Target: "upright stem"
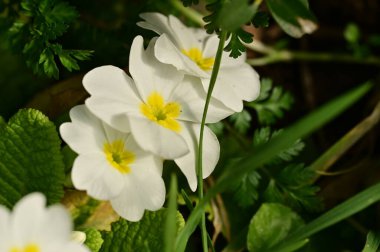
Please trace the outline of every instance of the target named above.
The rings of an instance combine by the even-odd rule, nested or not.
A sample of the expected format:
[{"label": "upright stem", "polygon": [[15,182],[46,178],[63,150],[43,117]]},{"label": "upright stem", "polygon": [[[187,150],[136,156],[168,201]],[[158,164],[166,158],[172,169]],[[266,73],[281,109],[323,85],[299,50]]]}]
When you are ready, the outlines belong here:
[{"label": "upright stem", "polygon": [[[203,150],[203,141],[204,129],[207,115],[208,107],[210,102],[213,89],[215,85],[220,66],[225,41],[227,36],[227,32],[221,31],[219,43],[211,76],[208,90],[202,118],[199,139],[199,143],[198,147],[196,169],[197,173],[198,187],[198,194],[199,200],[203,200],[203,179],[202,164],[203,156],[202,158]],[[206,223],[205,213],[203,211],[201,219],[201,228],[203,251],[208,252],[207,236]]]}]

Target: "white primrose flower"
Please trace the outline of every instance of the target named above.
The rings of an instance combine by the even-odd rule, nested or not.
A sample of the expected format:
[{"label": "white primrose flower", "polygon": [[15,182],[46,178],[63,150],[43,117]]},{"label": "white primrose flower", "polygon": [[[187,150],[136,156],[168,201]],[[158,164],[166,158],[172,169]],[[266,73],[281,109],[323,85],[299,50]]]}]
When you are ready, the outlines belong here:
[{"label": "white primrose flower", "polygon": [[[149,44],[148,48],[144,50],[142,36],[137,36],[131,45],[129,68],[133,80],[121,69],[113,66],[105,66],[94,69],[85,75],[83,82],[85,88],[92,96],[85,101],[88,108],[101,119],[120,131],[130,131],[133,137],[143,150],[149,151],[165,159],[174,159],[187,178],[191,188],[195,190],[197,183],[195,173],[195,149],[198,142],[196,137],[199,133],[199,126],[197,126],[201,120],[205,98],[205,94],[201,86],[192,85],[193,77],[189,76],[185,78],[183,74],[170,65],[160,63],[154,56],[154,38]],[[216,138],[210,130],[206,127],[205,142],[205,156],[203,177],[207,177],[215,167],[219,157],[219,144]],[[216,122],[231,114],[221,103],[216,101],[211,103],[207,122]]]},{"label": "white primrose flower", "polygon": [[74,162],[72,172],[72,180],[75,187],[80,190],[86,190],[89,195],[100,200],[109,200],[112,206],[117,213],[124,218],[131,221],[139,221],[143,215],[145,209],[153,211],[160,209],[164,203],[165,197],[165,186],[161,177],[162,173],[162,159],[142,150],[136,143],[129,133],[125,133],[114,129],[94,116],[84,105],[73,107],[70,112],[71,123],[65,123],[61,125],[60,130],[61,136],[72,149],[79,154]]},{"label": "white primrose flower", "polygon": [[14,207],[12,212],[0,205],[0,251],[4,252],[90,252],[84,245],[71,240],[72,224],[70,216],[63,206],[57,205],[46,207],[46,200],[44,195],[40,193],[32,193],[21,199]]},{"label": "white primrose flower", "polygon": [[[198,78],[198,85],[202,85],[206,93],[208,88],[219,40],[216,34],[207,34],[204,29],[195,29],[184,26],[179,19],[171,15],[165,16],[159,13],[144,13],[139,16],[145,20],[137,23],[141,27],[151,30],[161,35],[157,40],[155,47],[155,55],[158,60],[164,63],[172,65],[187,74]],[[237,59],[230,58],[224,51],[217,80],[212,96],[237,113],[243,109],[243,101],[252,101],[258,97],[260,90],[260,82],[258,74],[250,65],[245,62],[246,58],[246,53]]]}]

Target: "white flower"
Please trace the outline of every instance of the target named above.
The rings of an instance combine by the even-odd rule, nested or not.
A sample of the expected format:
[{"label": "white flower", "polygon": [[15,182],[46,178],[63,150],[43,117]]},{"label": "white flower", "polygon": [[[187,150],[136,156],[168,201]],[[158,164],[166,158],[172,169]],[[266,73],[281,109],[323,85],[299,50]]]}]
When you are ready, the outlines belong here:
[{"label": "white flower", "polygon": [[61,125],[60,130],[61,136],[72,149],[79,154],[73,165],[72,174],[73,183],[76,188],[82,190],[86,190],[89,195],[100,200],[109,200],[115,211],[122,217],[131,221],[139,221],[143,215],[145,209],[153,211],[157,210],[162,207],[165,199],[165,186],[161,177],[163,160],[141,149],[135,142],[129,133],[121,132],[112,128],[97,118],[83,105],[73,107],[70,112],[71,123],[65,123]]},{"label": "white flower", "polygon": [[[140,15],[145,21],[136,23],[142,27],[151,30],[161,35],[157,40],[155,47],[155,55],[159,61],[173,66],[187,74],[197,77],[199,81],[198,85],[202,85],[206,92],[208,88],[219,40],[216,34],[211,35],[206,33],[203,29],[197,29],[186,27],[175,17],[171,15],[167,17],[159,13],[144,13]],[[230,58],[227,53],[223,53],[221,64],[216,84],[212,96],[237,113],[243,109],[243,101],[252,101],[258,97],[260,89],[260,83],[258,74],[249,64],[245,63],[246,54],[237,59]]]},{"label": "white flower", "polygon": [[15,205],[12,213],[6,208],[0,205],[0,251],[5,252],[90,252],[85,246],[71,240],[72,223],[69,215],[63,206],[57,205],[46,207],[46,200],[43,194],[39,193],[33,193],[24,197]]},{"label": "white flower", "polygon": [[[149,151],[165,159],[174,159],[186,176],[192,189],[195,190],[197,183],[195,177],[195,156],[194,149],[198,141],[194,137],[199,134],[198,129],[193,123],[200,123],[206,95],[201,86],[192,85],[193,77],[189,76],[184,78],[183,74],[170,65],[160,63],[154,56],[154,46],[155,40],[151,41],[146,51],[144,50],[142,37],[138,36],[134,40],[131,47],[129,68],[133,81],[122,69],[112,66],[105,66],[94,69],[85,75],[83,81],[84,87],[92,96],[85,101],[90,110],[100,118],[115,128],[121,131],[130,131],[136,141],[144,150]],[[210,132],[206,136],[205,142],[211,146],[204,146],[209,155],[208,159],[205,163],[203,177],[208,176],[215,167],[219,157],[219,144],[215,136]],[[223,105],[214,101],[211,105],[207,122],[217,122],[231,113]]]}]

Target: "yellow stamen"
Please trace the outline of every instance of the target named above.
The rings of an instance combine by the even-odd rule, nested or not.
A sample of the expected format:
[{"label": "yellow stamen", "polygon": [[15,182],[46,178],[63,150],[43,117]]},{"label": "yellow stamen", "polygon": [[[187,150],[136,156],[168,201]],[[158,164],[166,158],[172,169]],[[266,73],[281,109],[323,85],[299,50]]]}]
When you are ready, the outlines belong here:
[{"label": "yellow stamen", "polygon": [[206,71],[208,71],[212,69],[214,62],[214,58],[212,57],[208,58],[204,58],[202,54],[202,51],[197,48],[191,48],[188,50],[184,50],[183,48],[182,53],[185,54],[187,56],[193,61],[202,69]]},{"label": "yellow stamen", "polygon": [[23,248],[16,247],[12,247],[9,251],[10,252],[40,252],[39,246],[38,246],[35,244],[30,244],[28,245]]},{"label": "yellow stamen", "polygon": [[163,97],[157,92],[153,92],[147,99],[147,103],[141,103],[140,108],[141,113],[145,115],[149,119],[168,129],[178,132],[182,129],[176,118],[180,115],[181,111],[181,105],[175,102],[170,102],[165,104]]},{"label": "yellow stamen", "polygon": [[135,154],[125,149],[125,144],[123,140],[116,140],[111,143],[105,143],[104,145],[104,149],[103,149],[107,159],[110,164],[121,173],[125,174],[130,172],[130,164],[134,163],[135,158]]}]

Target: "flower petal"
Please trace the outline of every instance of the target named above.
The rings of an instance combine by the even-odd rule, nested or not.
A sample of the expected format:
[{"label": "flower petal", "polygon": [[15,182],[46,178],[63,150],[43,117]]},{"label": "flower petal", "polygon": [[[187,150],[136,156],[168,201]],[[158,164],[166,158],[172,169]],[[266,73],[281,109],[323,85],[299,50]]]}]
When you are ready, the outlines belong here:
[{"label": "flower petal", "polygon": [[256,99],[259,95],[260,91],[260,81],[259,76],[255,70],[249,65],[245,63],[232,67],[228,67],[222,68],[218,77],[218,81],[223,82],[230,85],[233,89],[235,94],[242,100],[248,101],[252,101]]},{"label": "flower petal", "polygon": [[169,24],[173,32],[178,39],[179,45],[180,45],[179,49],[187,49],[187,50],[194,47],[197,48],[201,49],[202,47],[202,42],[197,40],[197,38],[192,31],[192,30],[187,27],[176,17],[172,15],[169,15],[168,20],[169,18]]},{"label": "flower petal", "polygon": [[60,126],[60,134],[63,139],[75,152],[80,153],[87,153],[96,152],[102,149],[104,144],[105,140],[104,134],[98,134],[102,132],[102,125],[101,121],[94,116],[84,105],[80,105],[75,107],[70,110],[70,117],[73,123],[65,123]]},{"label": "flower petal", "polygon": [[[28,242],[38,240],[40,235],[42,231],[40,225],[44,218],[45,212],[46,203],[46,199],[44,195],[40,193],[33,193],[28,195],[23,198],[15,205],[11,218],[11,228],[10,230],[13,241],[16,244],[24,244]],[[30,217],[33,216],[33,218]]]},{"label": "flower petal", "polygon": [[181,49],[175,46],[172,41],[168,38],[166,34],[162,34],[157,40],[155,46],[155,55],[157,59],[163,63],[172,65],[179,70],[184,72],[190,75],[202,77],[208,77],[211,75],[204,71],[194,62],[180,51]]},{"label": "flower petal", "polygon": [[[222,103],[228,108],[236,112],[240,112],[243,108],[243,103],[241,99],[236,94],[234,89],[231,84],[220,77],[220,75],[221,71],[220,71],[217,78],[212,95],[212,97],[216,99]],[[209,86],[209,79],[201,79],[204,89],[207,90]]]},{"label": "flower petal", "polygon": [[150,120],[146,118],[135,116],[131,116],[127,118],[129,122],[129,126],[131,130],[133,137],[138,144],[143,150],[152,152],[156,155],[165,159],[172,159],[177,158],[184,155],[189,151],[185,141],[181,135],[171,130],[165,128]]},{"label": "flower petal", "polygon": [[[186,76],[182,83],[178,86],[174,92],[170,100],[177,102],[181,105],[181,113],[178,119],[182,120],[201,123],[201,122],[206,99],[207,94],[206,93],[199,78],[191,76]],[[214,123],[219,121],[225,118],[235,112],[228,108],[220,102],[215,99],[211,99],[211,101],[209,105],[206,123]]]},{"label": "flower petal", "polygon": [[160,62],[155,58],[154,53],[155,38],[151,40],[146,51],[144,50],[143,43],[143,39],[141,36],[137,36],[133,41],[130,52],[129,69],[132,76],[136,84],[136,86],[142,98],[146,101],[148,96],[153,92],[157,91],[165,97],[168,97],[174,88],[180,83],[183,78],[183,74],[178,71],[172,66]]},{"label": "flower petal", "polygon": [[97,199],[102,200],[108,200],[116,196],[120,193],[124,186],[123,175],[119,172],[113,167],[108,162],[105,157],[99,156],[103,153],[98,153],[94,154],[84,155],[79,155],[74,162],[72,173],[72,177],[73,183],[76,188],[80,190],[86,190],[89,195]]},{"label": "flower petal", "polygon": [[53,241],[56,242],[60,241],[65,242],[69,241],[71,236],[72,226],[72,221],[68,213],[64,207],[60,205],[51,206],[47,209],[42,223],[38,224],[42,227],[44,233],[41,236],[43,243],[48,243]]},{"label": "flower petal", "polygon": [[[186,177],[190,187],[192,191],[195,191],[197,187],[196,166],[196,155],[198,146],[200,129],[200,125],[187,123],[186,126],[188,129],[187,131],[183,131],[183,136],[190,147],[190,152],[186,155],[182,157],[178,158],[174,160],[181,170]],[[220,146],[217,138],[213,132],[205,125],[204,131],[203,148],[203,153],[202,168],[203,178],[207,177],[211,174],[215,167],[219,159],[220,151]]]},{"label": "flower petal", "polygon": [[1,205],[0,206],[0,251],[6,251],[7,245],[6,243],[8,243],[10,238],[8,237],[11,235],[9,231],[10,231],[10,222],[11,218],[10,211],[5,207]]},{"label": "flower petal", "polygon": [[165,199],[165,185],[163,180],[161,177],[162,165],[162,161],[152,156],[145,156],[145,158],[140,158],[138,163],[133,164],[133,171],[125,177],[125,187],[119,196],[111,200],[111,205],[118,214],[129,221],[139,221],[142,217],[145,209],[155,211],[159,209],[163,206]]}]

